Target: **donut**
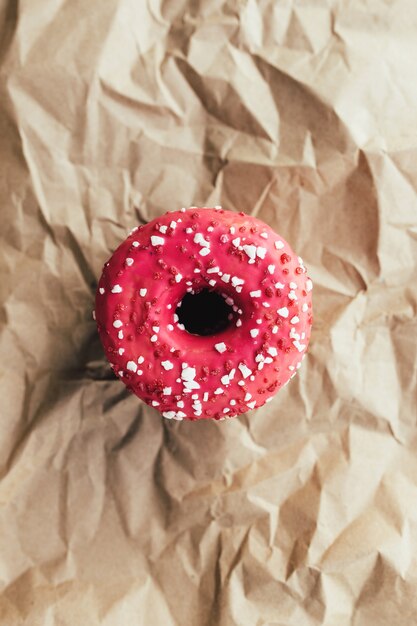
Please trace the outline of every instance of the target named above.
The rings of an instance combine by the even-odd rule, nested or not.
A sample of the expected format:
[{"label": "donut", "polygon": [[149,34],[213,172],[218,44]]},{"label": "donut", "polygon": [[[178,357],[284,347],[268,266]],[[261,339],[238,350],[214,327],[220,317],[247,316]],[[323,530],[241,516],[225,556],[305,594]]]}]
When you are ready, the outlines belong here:
[{"label": "donut", "polygon": [[180,420],[219,419],[230,418],[264,405],[296,374],[308,346],[312,323],[312,283],[301,258],[296,255],[286,241],[258,218],[218,208],[193,208],[168,213],[134,229],[105,264],[97,288],[95,314],[99,334],[106,355],[116,376],[136,395],[168,419]]}]

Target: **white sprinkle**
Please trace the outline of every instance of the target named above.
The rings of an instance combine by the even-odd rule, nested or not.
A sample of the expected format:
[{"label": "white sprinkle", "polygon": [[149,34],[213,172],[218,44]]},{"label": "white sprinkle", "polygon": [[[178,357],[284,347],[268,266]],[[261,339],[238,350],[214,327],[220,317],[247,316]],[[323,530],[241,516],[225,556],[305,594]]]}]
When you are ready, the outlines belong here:
[{"label": "white sprinkle", "polygon": [[302,307],[302,311],[305,312],[309,311],[308,310],[308,305],[307,303],[303,303]]},{"label": "white sprinkle", "polygon": [[188,366],[187,366],[182,370],[181,377],[183,381],[185,381],[190,382],[188,381],[193,381],[196,375],[196,369]]},{"label": "white sprinkle", "polygon": [[112,293],[121,293],[122,291],[122,287],[118,284],[117,284],[113,286],[111,290]]},{"label": "white sprinkle", "polygon": [[268,364],[269,364],[273,363],[273,359],[270,357],[266,357],[265,359],[265,363]]},{"label": "white sprinkle", "polygon": [[223,389],[219,387],[220,388],[218,388],[214,391],[214,395],[219,395],[224,393],[224,390]]},{"label": "white sprinkle", "polygon": [[124,375],[124,372],[121,370],[120,369],[117,373],[120,377]]},{"label": "white sprinkle", "polygon": [[240,386],[244,386],[245,384],[245,382],[243,381],[238,381],[238,385]]},{"label": "white sprinkle", "polygon": [[208,232],[213,232],[214,230],[215,229],[211,226],[210,225],[207,229]]},{"label": "white sprinkle", "polygon": [[170,225],[169,225],[171,229],[175,229],[177,225],[176,221],[172,220],[174,221],[171,221]]},{"label": "white sprinkle", "polygon": [[158,333],[160,329],[158,326],[153,326],[152,329],[155,333]]},{"label": "white sprinkle", "polygon": [[184,277],[180,274],[176,274],[175,277],[175,282],[179,283],[182,279]]},{"label": "white sprinkle", "polygon": [[134,262],[134,259],[129,257],[127,258],[126,259],[126,263],[128,266],[132,266]]},{"label": "white sprinkle", "polygon": [[289,290],[291,291],[288,294],[288,298],[293,301],[298,299],[297,296],[293,290]]},{"label": "white sprinkle", "polygon": [[276,282],[278,283],[274,283],[276,284],[274,285],[276,289],[282,289],[286,286],[285,285],[279,282]]},{"label": "white sprinkle", "polygon": [[133,361],[128,361],[127,365],[126,366],[127,370],[134,372],[138,371],[137,370],[137,364]]},{"label": "white sprinkle", "polygon": [[251,375],[252,373],[252,372],[245,364],[241,363],[240,363],[238,367],[242,374],[242,375],[245,379]]},{"label": "white sprinkle", "polygon": [[170,305],[169,303],[167,306],[167,309],[171,309],[172,307],[171,303]]},{"label": "white sprinkle", "polygon": [[261,297],[261,290],[255,290],[257,291],[252,291],[250,292],[250,296],[254,298],[257,298]]},{"label": "white sprinkle", "polygon": [[[234,300],[230,297],[227,297],[225,301],[229,306],[232,306],[234,304]],[[233,316],[229,318],[230,319],[232,319]]]},{"label": "white sprinkle", "polygon": [[211,286],[215,286],[216,284],[216,280],[212,279],[210,280],[209,281],[209,285]]},{"label": "white sprinkle", "polygon": [[247,405],[250,409],[254,409],[256,405],[256,401],[252,401],[254,402],[247,403]]},{"label": "white sprinkle", "polygon": [[270,304],[267,302],[263,302],[262,305],[266,308],[270,308]]},{"label": "white sprinkle", "polygon": [[225,375],[221,377],[221,383],[225,385],[229,385],[230,383],[229,376],[227,375]]},{"label": "white sprinkle", "polygon": [[210,242],[204,239],[204,236],[200,233],[196,233],[194,237],[194,242],[204,247],[210,247]]},{"label": "white sprinkle", "polygon": [[156,335],[152,335],[150,339],[151,342],[153,343],[157,341],[158,340],[158,336],[155,334]]},{"label": "white sprinkle", "polygon": [[289,314],[289,311],[287,307],[283,307],[277,310],[278,314],[282,317],[287,318]]},{"label": "white sprinkle", "polygon": [[119,348],[118,353],[120,353],[118,354],[122,356],[124,354],[125,350],[124,348]]},{"label": "white sprinkle", "polygon": [[163,417],[167,418],[168,419],[173,419],[176,415],[175,411],[167,411],[162,413]]},{"label": "white sprinkle", "polygon": [[259,363],[260,362],[264,361],[265,359],[264,355],[262,354],[257,354],[255,358],[255,362]]},{"label": "white sprinkle", "polygon": [[230,234],[233,234],[231,235],[235,234],[235,229],[232,225],[229,229]]},{"label": "white sprinkle", "polygon": [[252,396],[249,392],[245,394],[244,401],[247,402],[252,398]]},{"label": "white sprinkle", "polygon": [[274,326],[272,329],[272,334],[277,334],[278,332],[278,326]]},{"label": "white sprinkle", "polygon": [[123,326],[123,322],[120,320],[115,320],[113,323],[113,327],[118,328],[122,327]]},{"label": "white sprinkle", "polygon": [[242,323],[241,319],[238,319],[236,322],[236,327],[241,327],[242,325]]},{"label": "white sprinkle", "polygon": [[230,274],[223,274],[222,278],[221,279],[223,282],[228,283],[230,280]]},{"label": "white sprinkle", "polygon": [[254,338],[258,336],[259,332],[259,329],[251,329],[250,331],[250,335]]},{"label": "white sprinkle", "polygon": [[193,229],[188,227],[185,232],[188,234],[191,234],[193,231]]},{"label": "white sprinkle", "polygon": [[180,408],[184,408],[184,402],[180,400],[180,401],[177,402],[177,407]]},{"label": "white sprinkle", "polygon": [[233,406],[237,405],[236,404],[236,400],[232,399],[230,401],[230,405]]},{"label": "white sprinkle", "polygon": [[242,286],[238,286],[235,288],[237,293],[241,293],[242,291]]},{"label": "white sprinkle", "polygon": [[161,362],[162,367],[167,371],[172,370],[174,366],[173,367],[173,363],[168,360]]},{"label": "white sprinkle", "polygon": [[178,316],[175,312],[174,314],[173,317],[174,322],[178,322],[179,321],[179,317]]},{"label": "white sprinkle", "polygon": [[255,245],[244,245],[243,248],[244,251],[251,260],[254,260],[256,256],[257,250]]},{"label": "white sprinkle", "polygon": [[158,401],[154,400],[153,400],[151,404],[153,405],[151,406],[157,407],[155,406],[159,406],[160,403]]},{"label": "white sprinkle", "polygon": [[99,288],[99,292],[102,296],[105,292],[105,289],[103,288]]},{"label": "white sprinkle", "polygon": [[298,285],[297,287],[297,283],[293,282],[290,282],[289,285],[291,289],[297,289]]},{"label": "white sprinkle", "polygon": [[153,235],[151,237],[151,244],[154,246],[163,245],[165,242],[165,238]]},{"label": "white sprinkle", "polygon": [[210,249],[208,248],[202,248],[199,252],[201,256],[205,256],[209,254],[210,253]]},{"label": "white sprinkle", "polygon": [[295,369],[296,368],[292,365],[289,365],[288,368],[290,371],[294,371]]},{"label": "white sprinkle", "polygon": [[274,347],[269,347],[267,351],[272,357],[276,357],[278,353],[277,349]]},{"label": "white sprinkle", "polygon": [[311,279],[307,279],[305,287],[307,292],[311,291],[313,287],[313,283],[312,283]]},{"label": "white sprinkle", "polygon": [[172,324],[168,324],[167,327],[167,328],[169,331],[173,331],[174,330],[174,326]]},{"label": "white sprinkle", "polygon": [[256,252],[256,253],[259,258],[264,259],[267,251],[266,248],[258,246]]},{"label": "white sprinkle", "polygon": [[260,237],[265,238],[263,239],[268,239],[268,234],[266,232],[262,232],[261,234],[260,232]]},{"label": "white sprinkle", "polygon": [[256,322],[259,326],[260,325],[262,324],[262,320],[261,319],[257,319]]},{"label": "white sprinkle", "polygon": [[164,234],[167,232],[167,227],[168,229],[167,225],[162,225],[161,227],[160,225],[159,231]]},{"label": "white sprinkle", "polygon": [[268,272],[271,274],[273,274],[276,268],[276,266],[272,264],[270,265],[268,265]]},{"label": "white sprinkle", "polygon": [[184,325],[179,323],[178,325],[177,323],[177,327],[181,330],[185,330],[185,326]]},{"label": "white sprinkle", "polygon": [[282,241],[278,240],[279,241],[275,241],[274,245],[277,250],[284,248],[284,245]]},{"label": "white sprinkle", "polygon": [[231,282],[234,287],[236,287],[245,283],[244,279],[239,278],[235,276],[234,275],[231,279]]},{"label": "white sprinkle", "polygon": [[302,352],[306,347],[306,345],[302,344],[297,340],[295,340],[294,339],[293,344],[299,352]]},{"label": "white sprinkle", "polygon": [[216,273],[218,273],[220,270],[221,269],[217,266],[206,269],[208,270],[207,271],[207,274]]},{"label": "white sprinkle", "polygon": [[121,329],[118,333],[118,337],[119,339],[123,339],[124,337],[123,329],[122,331]]},{"label": "white sprinkle", "polygon": [[242,238],[238,237],[232,240],[232,244],[236,247],[238,247],[240,245],[241,239]]},{"label": "white sprinkle", "polygon": [[143,370],[139,370],[139,368],[136,373],[138,374],[136,375],[142,375],[143,374]]},{"label": "white sprinkle", "polygon": [[145,360],[143,356],[139,356],[137,360],[138,364],[142,364],[144,361]]},{"label": "white sprinkle", "polygon": [[180,211],[183,213],[187,212],[186,211],[185,207],[182,207]]},{"label": "white sprinkle", "polygon": [[146,296],[147,292],[147,288],[144,288],[140,289],[139,293],[141,297],[142,297]]},{"label": "white sprinkle", "polygon": [[132,243],[133,247],[139,247],[140,243],[139,245],[139,242],[135,241]]},{"label": "white sprinkle", "polygon": [[215,349],[220,353],[224,353],[227,349],[226,344],[223,342],[221,342],[214,345]]},{"label": "white sprinkle", "polygon": [[291,324],[296,324],[300,321],[299,320],[298,316],[293,316],[290,321]]},{"label": "white sprinkle", "polygon": [[203,397],[203,401],[205,402],[209,401],[208,400],[209,395],[208,392],[204,392]]}]

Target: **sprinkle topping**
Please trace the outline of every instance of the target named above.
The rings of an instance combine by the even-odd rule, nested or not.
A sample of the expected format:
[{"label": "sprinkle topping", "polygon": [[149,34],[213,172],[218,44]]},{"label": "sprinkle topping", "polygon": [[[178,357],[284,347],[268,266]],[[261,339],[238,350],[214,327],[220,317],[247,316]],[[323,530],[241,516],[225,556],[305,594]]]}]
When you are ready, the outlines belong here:
[{"label": "sprinkle topping", "polygon": [[224,353],[227,349],[226,344],[223,342],[221,342],[214,345],[215,349],[220,353]]}]

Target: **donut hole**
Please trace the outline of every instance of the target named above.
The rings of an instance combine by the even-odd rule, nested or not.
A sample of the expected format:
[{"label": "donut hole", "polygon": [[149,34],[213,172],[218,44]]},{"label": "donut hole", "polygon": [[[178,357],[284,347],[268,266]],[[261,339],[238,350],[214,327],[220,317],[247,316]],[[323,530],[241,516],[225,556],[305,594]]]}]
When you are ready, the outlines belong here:
[{"label": "donut hole", "polygon": [[230,324],[233,317],[233,310],[226,302],[223,296],[215,291],[207,289],[203,289],[195,294],[186,293],[176,310],[179,319],[179,323],[183,324],[186,330],[190,333],[195,335],[204,336],[214,335],[226,329]]}]

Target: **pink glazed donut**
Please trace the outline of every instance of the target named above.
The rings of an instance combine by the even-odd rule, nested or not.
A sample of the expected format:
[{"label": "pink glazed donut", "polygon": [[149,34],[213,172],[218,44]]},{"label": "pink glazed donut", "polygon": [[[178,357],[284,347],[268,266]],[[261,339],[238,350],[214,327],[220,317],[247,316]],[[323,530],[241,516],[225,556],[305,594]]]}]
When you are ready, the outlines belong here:
[{"label": "pink glazed donut", "polygon": [[95,312],[99,333],[106,355],[115,373],[130,390],[169,419],[220,419],[232,417],[265,404],[294,376],[305,354],[310,336],[312,321],[311,281],[300,257],[266,224],[255,218],[216,207],[183,209],[167,213],[145,225],[134,229],[105,265],[98,286]]}]

